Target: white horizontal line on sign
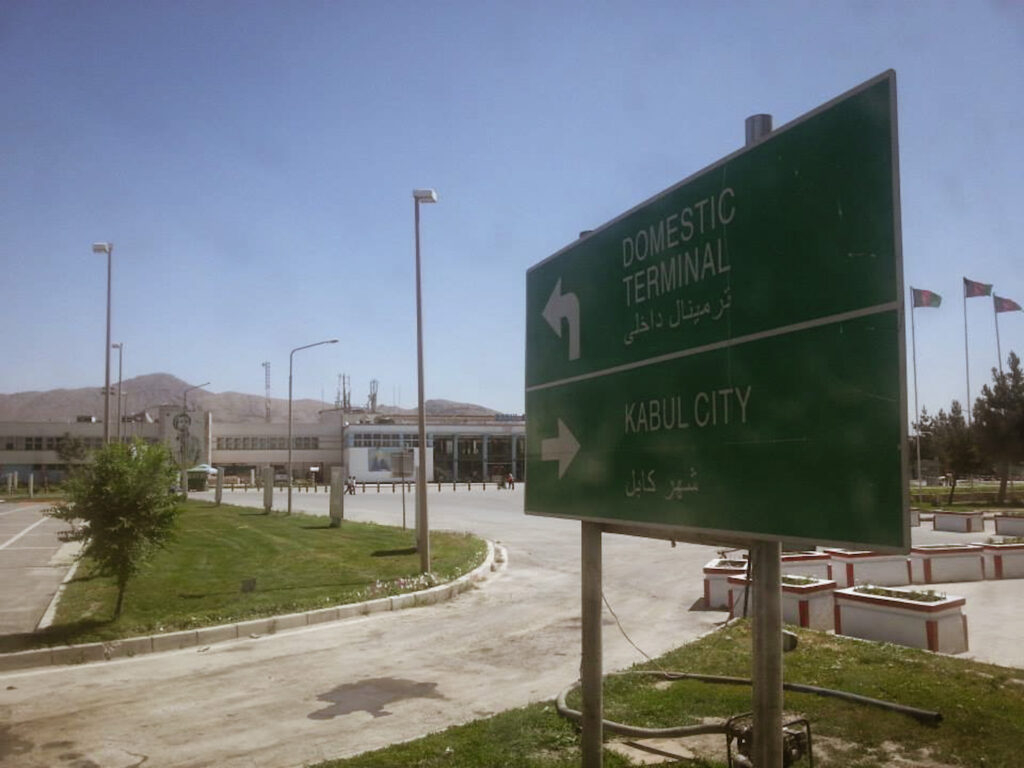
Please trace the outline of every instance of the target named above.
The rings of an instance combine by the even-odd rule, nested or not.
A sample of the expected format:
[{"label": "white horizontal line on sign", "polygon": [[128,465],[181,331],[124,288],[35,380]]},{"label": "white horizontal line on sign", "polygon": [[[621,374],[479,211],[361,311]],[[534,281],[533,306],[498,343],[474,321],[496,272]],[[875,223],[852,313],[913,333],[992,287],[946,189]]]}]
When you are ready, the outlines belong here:
[{"label": "white horizontal line on sign", "polygon": [[653,357],[536,385],[526,388],[527,392],[538,391],[619,373],[718,350],[737,346],[758,340],[780,336],[900,309],[899,300],[887,303],[859,309],[754,333],[701,346],[660,355]]}]

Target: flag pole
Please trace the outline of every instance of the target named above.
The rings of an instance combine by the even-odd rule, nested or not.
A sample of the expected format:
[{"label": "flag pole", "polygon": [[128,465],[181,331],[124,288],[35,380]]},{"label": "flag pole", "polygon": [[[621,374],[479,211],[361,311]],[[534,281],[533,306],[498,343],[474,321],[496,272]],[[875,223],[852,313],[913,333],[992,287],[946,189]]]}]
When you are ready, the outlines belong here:
[{"label": "flag pole", "polygon": [[997,354],[999,365],[1000,374],[1003,374],[1000,340],[998,321],[998,306],[994,292],[993,294],[993,304],[995,324],[997,347]]},{"label": "flag pole", "polygon": [[970,383],[969,370],[968,334],[967,325],[966,302],[967,295],[966,282],[966,278],[964,278],[963,293],[964,325],[965,351],[965,365],[967,392],[967,401],[965,405],[966,409],[968,426],[971,425]]},{"label": "flag pole", "polygon": [[911,287],[911,311],[912,347],[913,374],[914,390],[915,416],[916,456],[918,487],[920,492],[922,485],[921,463],[920,440],[920,415],[918,403],[918,392],[916,362],[916,336],[914,318],[914,312],[913,287]]}]

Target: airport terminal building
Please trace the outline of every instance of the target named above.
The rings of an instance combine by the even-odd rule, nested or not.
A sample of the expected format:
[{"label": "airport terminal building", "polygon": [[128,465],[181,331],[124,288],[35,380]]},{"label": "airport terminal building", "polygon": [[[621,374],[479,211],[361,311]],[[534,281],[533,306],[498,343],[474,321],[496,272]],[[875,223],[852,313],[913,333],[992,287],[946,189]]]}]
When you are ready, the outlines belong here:
[{"label": "airport terminal building", "polygon": [[[226,476],[248,480],[270,465],[280,481],[288,477],[288,422],[247,421],[243,422],[217,421],[211,412],[195,410],[184,413],[180,406],[168,405],[121,425],[120,440],[140,439],[166,444],[180,463],[189,467],[204,463],[223,468]],[[401,462],[395,459],[395,454],[412,452],[414,462],[421,460],[416,416],[396,416],[331,410],[322,412],[318,423],[292,423],[292,462],[295,480],[329,480],[331,468],[341,466],[359,482],[394,482]],[[518,481],[524,479],[525,423],[524,416],[453,416],[429,417],[426,426],[426,471],[428,482],[479,482],[513,474]],[[68,467],[58,448],[67,437],[80,439],[87,449],[99,448],[103,442],[103,422],[89,417],[80,417],[76,421],[0,422],[0,479],[14,472],[23,484],[31,473],[36,484],[60,481]],[[117,440],[117,424],[111,421],[111,440]]]}]

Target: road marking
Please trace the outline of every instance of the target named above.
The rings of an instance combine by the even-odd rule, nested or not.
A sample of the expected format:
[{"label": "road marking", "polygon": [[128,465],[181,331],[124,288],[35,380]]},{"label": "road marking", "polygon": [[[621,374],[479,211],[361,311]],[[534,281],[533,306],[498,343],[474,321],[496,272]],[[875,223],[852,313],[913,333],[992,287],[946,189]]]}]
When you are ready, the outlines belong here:
[{"label": "road marking", "polygon": [[32,530],[43,523],[48,521],[49,517],[44,517],[30,525],[12,538],[0,545],[0,550],[3,550],[24,536]]}]

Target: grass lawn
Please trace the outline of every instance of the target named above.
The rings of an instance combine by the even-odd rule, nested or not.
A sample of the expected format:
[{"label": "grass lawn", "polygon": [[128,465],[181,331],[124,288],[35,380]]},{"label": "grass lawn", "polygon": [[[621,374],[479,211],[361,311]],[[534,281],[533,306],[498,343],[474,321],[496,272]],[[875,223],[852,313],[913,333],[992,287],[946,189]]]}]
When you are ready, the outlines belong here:
[{"label": "grass lawn", "polygon": [[431,532],[431,555],[434,580],[420,576],[413,531],[377,525],[345,521],[340,528],[330,528],[328,518],[302,515],[285,516],[269,515],[262,510],[191,501],[184,505],[173,541],[151,559],[128,585],[121,618],[111,621],[117,591],[112,579],[94,575],[89,560],[83,562],[61,598],[54,626],[36,636],[36,644],[95,641],[233,622],[245,619],[325,607],[411,591],[459,577],[484,561],[486,542],[466,534]]},{"label": "grass lawn", "polygon": [[[785,655],[785,680],[838,689],[940,712],[944,719],[937,725],[924,725],[905,715],[809,694],[785,692],[786,716],[804,715],[811,721],[815,766],[865,768],[900,765],[934,768],[950,766],[1020,767],[1024,719],[1024,670],[998,667],[901,647],[863,642],[799,629],[799,648]],[[578,729],[559,716],[550,702],[511,711],[410,742],[354,758],[323,763],[319,768],[431,768],[448,765],[469,768],[576,768],[580,759]],[[636,725],[660,728],[697,723],[703,718],[722,719],[751,709],[750,687],[686,681],[667,682],[650,676],[624,675],[605,678],[605,718]],[[749,623],[739,622],[657,659],[657,667],[667,670],[749,677],[751,665]],[[681,741],[698,755],[697,761],[672,764],[721,768],[726,765],[724,735]],[[604,764],[610,768],[634,765],[625,758],[606,750]],[[580,708],[577,691],[568,700],[569,706]]]}]

